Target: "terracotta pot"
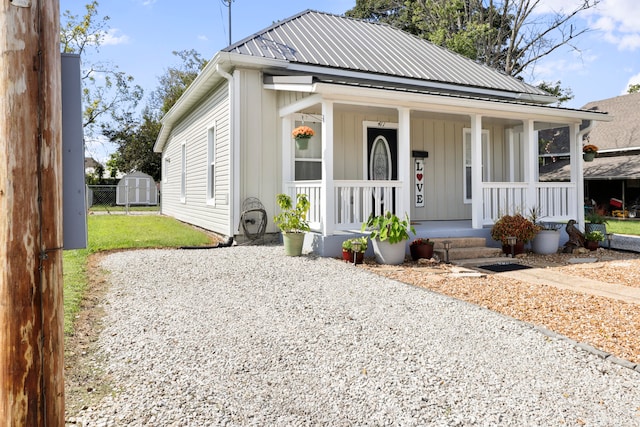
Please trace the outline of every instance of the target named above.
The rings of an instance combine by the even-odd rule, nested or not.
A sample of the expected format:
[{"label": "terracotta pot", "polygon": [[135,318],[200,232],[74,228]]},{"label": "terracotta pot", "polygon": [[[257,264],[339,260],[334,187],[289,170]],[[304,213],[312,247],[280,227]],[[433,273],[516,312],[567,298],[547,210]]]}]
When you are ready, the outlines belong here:
[{"label": "terracotta pot", "polygon": [[599,245],[599,242],[597,241],[585,241],[585,248],[589,249],[590,251],[594,251],[598,249]]},{"label": "terracotta pot", "polygon": [[[342,254],[342,258],[345,262],[352,263],[354,262],[353,252],[352,251],[348,251],[343,249]],[[356,264],[362,264],[364,259],[364,253],[359,251],[356,255]]]},{"label": "terracotta pot", "polygon": [[430,244],[418,244],[410,245],[410,251],[412,259],[416,261],[422,258],[427,259],[432,259],[434,250],[434,246],[431,242]]},{"label": "terracotta pot", "polygon": [[[525,243],[521,241],[517,241],[515,245],[514,246],[513,254],[516,255],[521,254],[525,252],[524,247]],[[504,254],[511,255],[512,253],[512,249],[510,245],[502,245],[502,250]]]}]

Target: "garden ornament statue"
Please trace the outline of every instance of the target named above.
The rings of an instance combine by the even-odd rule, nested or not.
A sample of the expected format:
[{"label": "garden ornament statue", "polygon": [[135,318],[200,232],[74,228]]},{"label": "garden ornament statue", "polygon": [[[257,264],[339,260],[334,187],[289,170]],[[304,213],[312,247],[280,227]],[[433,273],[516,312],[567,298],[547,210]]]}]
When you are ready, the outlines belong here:
[{"label": "garden ornament statue", "polygon": [[566,227],[566,231],[570,239],[565,243],[564,248],[564,252],[568,253],[572,253],[575,249],[584,247],[585,238],[583,233],[576,227],[576,221],[572,219],[568,222]]}]

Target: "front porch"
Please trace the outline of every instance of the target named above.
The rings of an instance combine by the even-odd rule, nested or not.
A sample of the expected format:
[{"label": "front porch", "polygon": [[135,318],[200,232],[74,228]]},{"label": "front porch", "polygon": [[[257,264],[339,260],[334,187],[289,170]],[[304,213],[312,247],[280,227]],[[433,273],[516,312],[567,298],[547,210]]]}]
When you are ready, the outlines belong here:
[{"label": "front porch", "polygon": [[[287,183],[286,192],[292,196],[296,194],[306,194],[311,204],[308,219],[313,232],[304,246],[323,256],[336,256],[340,254],[342,241],[351,236],[361,234],[361,226],[372,213],[376,215],[390,210],[401,218],[406,211],[402,188],[403,184],[398,181],[333,181],[333,188],[329,189],[322,181],[300,181]],[[482,212],[481,227],[473,227],[472,219],[454,220],[431,220],[419,218],[410,218],[416,230],[416,237],[440,238],[459,237],[487,237],[487,245],[492,245],[490,237],[490,227],[500,215],[522,212],[526,214],[526,207],[537,206],[540,210],[540,216],[550,222],[565,222],[578,216],[575,207],[571,202],[576,196],[575,184],[563,182],[553,183],[495,183],[481,184],[482,204]],[[323,194],[332,195],[328,203],[322,203]]]}]

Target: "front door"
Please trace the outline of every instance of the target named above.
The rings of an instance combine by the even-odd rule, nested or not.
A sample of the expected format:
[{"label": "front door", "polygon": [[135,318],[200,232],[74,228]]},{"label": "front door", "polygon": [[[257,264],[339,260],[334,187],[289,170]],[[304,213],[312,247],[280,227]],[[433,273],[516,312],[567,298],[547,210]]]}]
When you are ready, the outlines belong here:
[{"label": "front door", "polygon": [[[367,128],[367,176],[369,180],[397,180],[398,173],[397,168],[397,129],[389,128],[372,128]],[[388,211],[395,213],[395,192],[391,189],[382,187],[374,190],[373,196],[374,214],[378,215]]]}]

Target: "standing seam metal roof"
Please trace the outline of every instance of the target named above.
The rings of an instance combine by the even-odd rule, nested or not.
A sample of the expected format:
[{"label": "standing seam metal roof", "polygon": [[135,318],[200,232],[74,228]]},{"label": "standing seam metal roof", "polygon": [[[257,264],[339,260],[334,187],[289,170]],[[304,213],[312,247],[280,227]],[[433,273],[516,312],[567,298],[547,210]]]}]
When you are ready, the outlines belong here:
[{"label": "standing seam metal roof", "polygon": [[229,47],[222,51],[272,59],[284,60],[294,63],[323,66],[339,69],[373,73],[474,87],[537,95],[549,95],[545,92],[507,75],[389,25],[376,23],[314,11],[308,10],[271,26]]}]

